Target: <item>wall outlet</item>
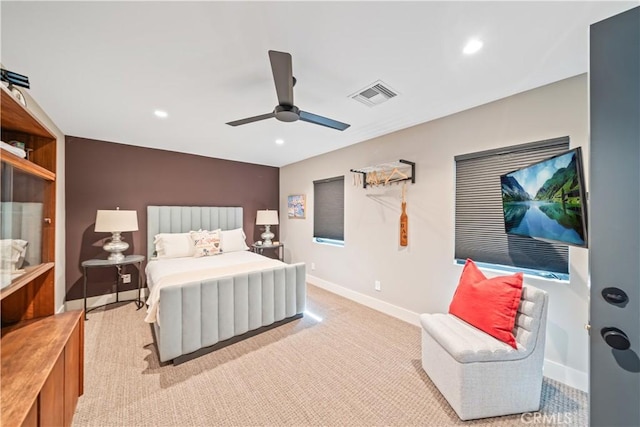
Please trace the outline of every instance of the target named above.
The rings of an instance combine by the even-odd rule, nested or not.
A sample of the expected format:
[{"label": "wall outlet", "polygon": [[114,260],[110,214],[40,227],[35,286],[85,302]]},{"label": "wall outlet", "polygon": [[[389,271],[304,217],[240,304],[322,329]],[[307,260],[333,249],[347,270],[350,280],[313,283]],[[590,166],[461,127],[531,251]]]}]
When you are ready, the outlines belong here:
[{"label": "wall outlet", "polygon": [[374,289],[377,291],[381,291],[381,282],[379,280],[375,280],[377,281],[374,281]]},{"label": "wall outlet", "polygon": [[313,261],[311,264],[311,270],[315,270],[315,264]]},{"label": "wall outlet", "polygon": [[131,283],[131,274],[124,274],[122,276],[121,274],[122,284]]}]

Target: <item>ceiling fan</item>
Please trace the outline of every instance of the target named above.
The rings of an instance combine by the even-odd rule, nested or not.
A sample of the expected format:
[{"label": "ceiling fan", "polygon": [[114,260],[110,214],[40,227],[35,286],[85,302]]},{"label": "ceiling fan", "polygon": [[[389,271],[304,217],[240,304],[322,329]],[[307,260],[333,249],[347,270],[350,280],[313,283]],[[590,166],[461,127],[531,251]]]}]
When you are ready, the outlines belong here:
[{"label": "ceiling fan", "polygon": [[292,61],[290,53],[269,50],[269,54],[276,91],[279,104],[274,108],[273,112],[226,123],[232,126],[238,126],[274,117],[279,120],[285,122],[293,122],[299,120],[343,131],[351,125],[301,110],[294,105],[293,94],[293,88],[296,82],[295,78],[292,74]]}]

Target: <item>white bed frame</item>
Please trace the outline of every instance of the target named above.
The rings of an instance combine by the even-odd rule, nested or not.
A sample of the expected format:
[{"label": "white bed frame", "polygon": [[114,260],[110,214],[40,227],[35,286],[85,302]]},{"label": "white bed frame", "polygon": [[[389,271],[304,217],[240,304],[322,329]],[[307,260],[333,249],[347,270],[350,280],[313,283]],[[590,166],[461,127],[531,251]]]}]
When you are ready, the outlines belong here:
[{"label": "white bed frame", "polygon": [[[259,271],[194,282],[172,287],[162,288],[160,292],[158,320],[154,325],[155,338],[161,363],[171,361],[178,364],[302,317],[306,303],[306,272],[304,262]],[[155,206],[147,206],[147,231],[148,253],[150,261],[155,253],[154,236],[159,233],[176,233],[202,229],[212,230],[217,229],[228,230],[243,227],[243,213],[241,207]]]}]

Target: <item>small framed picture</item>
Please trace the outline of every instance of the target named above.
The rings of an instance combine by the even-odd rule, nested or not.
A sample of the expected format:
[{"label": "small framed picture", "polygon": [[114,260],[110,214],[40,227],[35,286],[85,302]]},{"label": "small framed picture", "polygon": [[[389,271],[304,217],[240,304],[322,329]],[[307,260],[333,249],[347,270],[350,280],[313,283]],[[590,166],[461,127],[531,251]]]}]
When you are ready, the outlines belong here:
[{"label": "small framed picture", "polygon": [[305,195],[288,195],[288,218],[301,219],[305,219],[306,210]]}]

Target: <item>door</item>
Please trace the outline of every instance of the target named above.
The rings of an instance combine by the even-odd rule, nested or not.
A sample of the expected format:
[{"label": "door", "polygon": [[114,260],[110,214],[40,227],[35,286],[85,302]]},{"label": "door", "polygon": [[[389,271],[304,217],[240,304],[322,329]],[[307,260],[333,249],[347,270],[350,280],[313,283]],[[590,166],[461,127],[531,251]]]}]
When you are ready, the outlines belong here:
[{"label": "door", "polygon": [[590,338],[590,422],[592,426],[640,426],[640,171],[640,6],[592,25],[590,35],[590,123],[591,127],[590,160],[590,281],[591,285]]}]

